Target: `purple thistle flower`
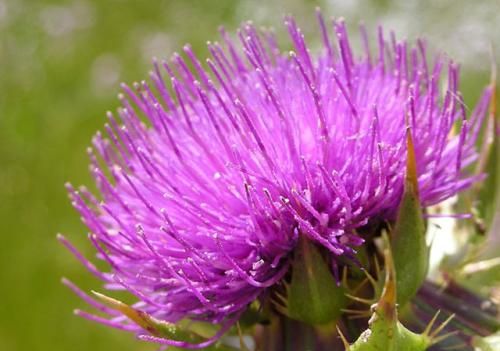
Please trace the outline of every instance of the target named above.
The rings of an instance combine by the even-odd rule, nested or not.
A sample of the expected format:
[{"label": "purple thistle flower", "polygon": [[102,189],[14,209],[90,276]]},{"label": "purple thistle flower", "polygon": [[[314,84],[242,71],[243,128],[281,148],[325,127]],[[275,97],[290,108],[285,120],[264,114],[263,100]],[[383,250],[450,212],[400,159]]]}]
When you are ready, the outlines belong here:
[{"label": "purple thistle flower", "polygon": [[[475,144],[491,93],[487,89],[468,118],[458,87],[458,66],[440,57],[428,63],[424,41],[412,47],[405,41],[397,42],[393,34],[388,42],[379,27],[377,50],[371,51],[365,28],[360,28],[364,51],[357,57],[351,48],[343,20],[332,22],[332,32],[318,12],[323,48],[314,56],[307,47],[303,35],[291,17],[285,20],[295,51],[283,54],[272,34],[259,32],[250,24],[245,24],[238,33],[240,45],[236,45],[225,31],[221,31],[224,45],[209,43],[210,59],[203,65],[188,46],[184,47],[185,57],[175,54],[170,62],[155,62],[151,76],[152,86],[145,82],[130,87],[123,85],[122,105],[116,117],[109,112],[104,136],[98,133],[93,140],[90,168],[101,194],[99,200],[84,189],[77,191],[68,185],[71,200],[91,232],[89,238],[98,251],[98,258],[107,262],[111,267],[109,272],[101,272],[81,256],[66,239],[60,238],[89,270],[104,281],[107,289],[128,290],[140,300],[133,306],[158,319],[173,322],[186,318],[222,324],[222,332],[232,325],[249,304],[282,279],[289,269],[290,257],[300,234],[331,252],[332,273],[345,260],[355,260],[355,248],[363,243],[363,228],[370,224],[394,219],[402,195],[406,160],[406,132],[409,127],[414,137],[421,202],[425,206],[433,205],[456,194],[471,185],[480,176],[468,176],[463,170],[477,159]],[[80,312],[83,316],[117,328],[143,333],[142,329],[120,314],[91,299],[70,282],[66,284],[110,318],[103,318]],[[149,340],[177,345],[174,341],[143,336]]]}]

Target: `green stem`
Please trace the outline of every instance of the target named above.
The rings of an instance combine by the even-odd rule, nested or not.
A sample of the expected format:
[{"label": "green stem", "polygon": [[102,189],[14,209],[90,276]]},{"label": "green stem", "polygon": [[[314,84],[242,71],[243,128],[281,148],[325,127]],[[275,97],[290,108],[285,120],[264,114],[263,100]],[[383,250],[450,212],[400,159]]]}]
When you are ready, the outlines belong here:
[{"label": "green stem", "polygon": [[[257,335],[259,351],[325,351],[340,350],[341,345],[336,333],[335,323],[332,323],[326,326],[316,327],[282,316],[274,319],[272,324],[268,326],[261,326]],[[278,334],[277,338],[270,336]]]},{"label": "green stem", "polygon": [[303,334],[304,340],[304,346],[303,350],[306,351],[315,351],[316,347],[316,340],[314,331],[312,327],[306,325],[304,328]]},{"label": "green stem", "polygon": [[283,329],[284,341],[285,350],[292,350],[293,344],[294,344],[293,339],[295,335],[294,334],[292,324],[294,323],[289,319],[285,317],[284,316],[281,320],[283,321]]}]

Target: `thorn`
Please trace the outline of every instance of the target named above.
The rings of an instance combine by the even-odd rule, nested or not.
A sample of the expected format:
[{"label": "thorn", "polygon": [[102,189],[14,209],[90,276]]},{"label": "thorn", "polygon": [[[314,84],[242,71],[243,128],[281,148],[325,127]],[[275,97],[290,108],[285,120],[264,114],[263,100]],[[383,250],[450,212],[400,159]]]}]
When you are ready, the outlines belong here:
[{"label": "thorn", "polygon": [[342,342],[344,347],[345,347],[345,351],[349,351],[350,349],[350,345],[340,329],[336,324],[336,328],[340,338]]},{"label": "thorn", "polygon": [[374,256],[374,260],[376,275],[377,273],[377,278],[379,278],[381,274],[381,270],[380,263],[377,256],[375,254]]},{"label": "thorn", "polygon": [[451,314],[436,330],[429,335],[430,338],[433,339],[444,329],[455,316],[455,314]]},{"label": "thorn", "polygon": [[451,336],[458,334],[458,331],[453,331],[448,333],[447,333],[432,340],[431,341],[433,345],[437,344]]},{"label": "thorn", "polygon": [[372,299],[367,299],[351,295],[346,293],[345,296],[357,302],[359,302],[367,305],[370,306],[376,302]]},{"label": "thorn", "polygon": [[406,183],[409,188],[418,196],[418,178],[416,158],[415,151],[414,142],[411,128],[408,125],[407,130],[407,158]]},{"label": "thorn", "polygon": [[374,291],[377,286],[377,282],[371,274],[366,270],[362,270],[366,276],[366,277],[374,289]]},{"label": "thorn", "polygon": [[244,341],[243,335],[239,321],[235,323],[237,324],[236,325],[239,339],[240,347],[240,349],[243,351],[249,351],[249,350]]},{"label": "thorn", "polygon": [[372,316],[368,313],[364,314],[363,314],[348,316],[347,318],[352,321],[357,320],[363,319],[364,320],[369,317]]},{"label": "thorn", "polygon": [[435,322],[441,311],[439,309],[434,315],[430,322],[429,323],[426,327],[422,335],[427,336],[431,335],[430,334],[430,332]]},{"label": "thorn", "polygon": [[341,282],[342,280],[342,284],[347,290],[351,290],[348,283],[348,279],[347,274],[348,276],[348,271],[347,266],[344,266],[342,272],[342,277]]},{"label": "thorn", "polygon": [[278,312],[284,315],[285,316],[289,317],[289,314],[288,309],[284,306],[280,305],[277,301],[273,300],[271,300],[271,301]]},{"label": "thorn", "polygon": [[351,315],[347,317],[350,319],[355,319],[369,317],[371,314],[370,310],[364,310],[346,309],[342,309],[341,311],[348,314],[352,314]]},{"label": "thorn", "polygon": [[276,292],[275,291],[274,297],[278,299],[280,303],[283,303],[283,305],[286,305],[287,301],[286,297],[283,295]]}]

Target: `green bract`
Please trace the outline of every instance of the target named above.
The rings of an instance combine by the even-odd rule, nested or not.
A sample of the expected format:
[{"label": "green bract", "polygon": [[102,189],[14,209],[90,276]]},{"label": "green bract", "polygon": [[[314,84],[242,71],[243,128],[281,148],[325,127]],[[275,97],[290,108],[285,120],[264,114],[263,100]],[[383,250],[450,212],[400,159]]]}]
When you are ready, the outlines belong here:
[{"label": "green bract", "polygon": [[336,285],[329,268],[320,253],[318,249],[302,235],[295,253],[292,274],[292,281],[288,288],[288,293],[287,312],[290,317],[313,325],[324,324],[336,320],[340,315],[346,301],[344,289]]},{"label": "green bract", "polygon": [[428,271],[429,251],[425,234],[426,230],[419,199],[417,175],[415,154],[411,132],[408,129],[407,136],[407,166],[404,191],[396,222],[391,234],[391,245],[393,249],[393,254],[395,267],[397,274],[398,298],[398,304],[403,305],[411,299],[424,281]]}]

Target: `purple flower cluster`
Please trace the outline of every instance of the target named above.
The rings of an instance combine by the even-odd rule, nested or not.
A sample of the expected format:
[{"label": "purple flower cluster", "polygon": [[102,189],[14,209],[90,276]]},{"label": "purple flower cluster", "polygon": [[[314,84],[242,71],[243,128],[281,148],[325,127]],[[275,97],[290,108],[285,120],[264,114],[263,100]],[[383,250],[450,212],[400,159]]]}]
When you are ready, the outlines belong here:
[{"label": "purple flower cluster", "polygon": [[[339,258],[354,259],[355,248],[363,243],[362,229],[368,222],[394,219],[402,195],[406,158],[406,132],[409,127],[414,138],[421,201],[424,206],[436,204],[471,185],[478,178],[464,174],[464,169],[477,158],[475,144],[491,93],[488,89],[468,118],[458,87],[458,66],[441,57],[428,61],[424,42],[418,40],[415,46],[384,37],[382,28],[378,29],[376,49],[372,51],[365,28],[361,28],[362,55],[358,56],[352,50],[343,20],[326,23],[318,12],[322,44],[319,54],[312,54],[294,20],[287,17],[286,24],[294,50],[283,53],[271,32],[260,32],[251,24],[244,24],[238,33],[238,45],[222,30],[222,43],[209,43],[210,58],[203,64],[186,45],[183,56],[175,54],[169,62],[155,62],[150,84],[143,82],[131,88],[123,85],[122,105],[116,116],[109,113],[104,135],[97,133],[90,152],[92,172],[101,195],[97,199],[83,188],[78,191],[68,186],[72,201],[91,233],[89,237],[98,252],[98,258],[109,263],[110,272],[100,272],[65,240],[61,239],[110,290],[128,290],[139,299],[135,307],[159,319],[173,322],[186,318],[230,326],[253,300],[284,277],[290,265],[290,257],[299,236],[303,235],[331,253],[332,272],[336,272]],[[83,315],[115,327],[140,332],[141,328],[120,314],[84,297],[109,317]],[[84,293],[68,283],[79,295]]]}]

